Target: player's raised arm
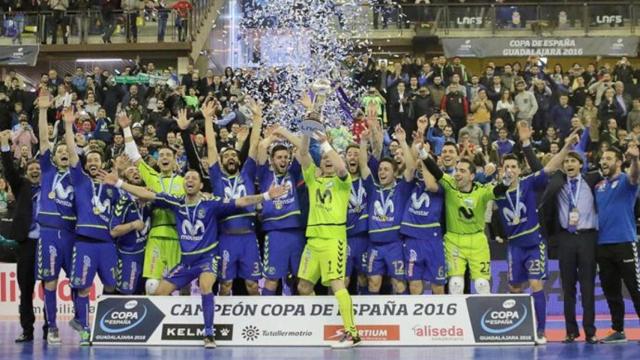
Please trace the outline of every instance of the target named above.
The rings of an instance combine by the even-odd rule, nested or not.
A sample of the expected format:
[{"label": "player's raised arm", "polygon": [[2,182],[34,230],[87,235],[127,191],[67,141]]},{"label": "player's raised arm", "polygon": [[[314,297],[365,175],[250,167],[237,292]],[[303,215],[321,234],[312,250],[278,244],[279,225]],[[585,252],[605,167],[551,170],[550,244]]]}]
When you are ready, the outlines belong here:
[{"label": "player's raised arm", "polygon": [[258,204],[267,201],[278,198],[286,194],[287,194],[288,190],[286,186],[272,185],[268,191],[261,194],[241,197],[235,200],[236,207],[245,207]]},{"label": "player's raised arm", "polygon": [[259,144],[258,149],[257,158],[256,160],[258,165],[263,165],[267,163],[268,157],[268,152],[269,148],[271,145],[276,139],[276,137],[272,134],[262,139]]},{"label": "player's raised arm", "polygon": [[98,174],[97,179],[105,184],[114,186],[123,190],[142,200],[152,201],[156,199],[156,193],[153,192],[145,188],[140,186],[136,186],[125,182],[119,178],[117,174],[113,172],[111,173],[101,170]]},{"label": "player's raised arm", "polygon": [[403,151],[405,162],[404,178],[408,182],[412,181],[415,173],[415,160],[413,157],[411,149],[408,145],[406,139],[406,134],[403,128],[400,125],[396,126],[394,134],[400,145]]},{"label": "player's raised arm", "polygon": [[79,162],[78,150],[75,139],[73,128],[76,119],[76,115],[70,106],[63,111],[63,117],[65,128],[65,139],[68,149],[69,157],[69,161],[72,167],[76,167]]},{"label": "player's raised arm", "polygon": [[[421,164],[420,168],[421,174],[422,172],[424,182],[426,187],[428,191],[436,193],[439,189],[439,184],[434,176],[431,172],[427,170],[424,164]],[[430,151],[430,147],[429,143],[421,143],[416,144],[417,153],[420,154],[423,150],[427,153],[431,152]]]},{"label": "player's raised arm", "polygon": [[371,175],[371,171],[368,165],[369,156],[368,151],[368,141],[371,135],[370,131],[367,127],[361,134],[361,138],[359,156],[359,163],[360,175],[362,179],[366,179]]},{"label": "player's raised arm", "polygon": [[51,104],[51,97],[48,91],[43,88],[37,100],[38,116],[38,124],[39,148],[40,154],[44,154],[45,151],[50,150],[50,146],[48,130],[48,110]]},{"label": "player's raised arm", "polygon": [[[219,159],[219,156],[217,148],[217,143],[216,134],[214,130],[213,123],[216,109],[218,105],[215,101],[210,101],[205,103],[201,110],[203,115],[205,119],[204,123],[205,127],[205,135],[207,146],[207,154],[209,166],[211,166],[217,163]],[[182,109],[179,113],[179,118],[187,118],[186,109]]]},{"label": "player's raised arm", "polygon": [[335,166],[336,170],[336,175],[342,179],[346,178],[348,175],[348,171],[344,160],[330,144],[327,137],[325,133],[316,132],[316,136],[320,144],[322,155],[327,155],[331,162]]},{"label": "player's raised arm", "polygon": [[250,138],[249,152],[248,156],[256,161],[257,158],[258,146],[260,142],[262,126],[262,110],[259,104],[255,100],[251,99],[247,101],[253,117],[252,122],[252,128]]},{"label": "player's raised arm", "polygon": [[560,152],[554,155],[543,169],[546,174],[550,174],[558,170],[562,167],[563,162],[569,152],[572,148],[579,140],[579,136],[575,130],[566,140],[564,145]]},{"label": "player's raised arm", "polygon": [[119,125],[123,131],[125,144],[125,153],[136,167],[142,160],[142,158],[139,152],[136,144],[134,140],[130,126],[131,126],[131,121],[128,117],[125,112],[120,112],[117,116],[117,120]]}]

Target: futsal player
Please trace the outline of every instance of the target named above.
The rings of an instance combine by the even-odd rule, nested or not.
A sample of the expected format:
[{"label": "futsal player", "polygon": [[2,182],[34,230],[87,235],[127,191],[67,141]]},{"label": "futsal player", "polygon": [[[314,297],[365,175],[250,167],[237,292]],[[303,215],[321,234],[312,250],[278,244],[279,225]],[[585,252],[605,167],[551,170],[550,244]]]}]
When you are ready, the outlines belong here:
[{"label": "futsal player", "polygon": [[173,212],[178,225],[176,228],[179,234],[179,243],[182,253],[181,260],[160,283],[154,295],[168,295],[188,284],[198,278],[201,294],[204,325],[204,348],[215,348],[214,327],[214,296],[212,288],[216,280],[218,267],[217,247],[218,243],[218,218],[229,213],[237,207],[245,207],[260,203],[266,200],[276,200],[286,192],[286,188],[279,186],[270,187],[269,192],[228,201],[219,197],[203,194],[201,190],[203,186],[202,181],[198,172],[191,170],[184,175],[184,196],[175,197],[165,193],[155,193],[145,188],[125,183],[114,173],[102,172],[100,176],[104,183],[120,188],[143,200],[152,201],[154,206],[165,208]]}]

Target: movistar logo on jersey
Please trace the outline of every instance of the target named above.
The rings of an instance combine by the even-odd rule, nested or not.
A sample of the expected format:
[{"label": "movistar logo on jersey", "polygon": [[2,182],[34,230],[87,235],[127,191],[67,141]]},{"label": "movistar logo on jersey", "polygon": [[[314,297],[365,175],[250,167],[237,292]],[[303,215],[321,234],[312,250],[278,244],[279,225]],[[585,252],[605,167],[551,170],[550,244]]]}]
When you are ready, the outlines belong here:
[{"label": "movistar logo on jersey", "polygon": [[383,204],[379,199],[374,202],[374,216],[377,220],[384,221],[395,221],[393,216],[395,211],[395,207],[392,199],[386,199]]},{"label": "movistar logo on jersey", "polygon": [[138,238],[142,238],[145,239],[150,229],[151,225],[151,219],[152,218],[148,217],[147,218],[144,222],[145,225],[143,229],[137,232],[138,236]]},{"label": "movistar logo on jersey", "polygon": [[73,201],[74,194],[74,190],[72,186],[70,185],[66,187],[65,187],[60,183],[59,183],[55,186],[54,190],[57,199]]},{"label": "movistar logo on jersey", "polygon": [[105,214],[105,215],[110,213],[111,205],[111,200],[107,198],[102,201],[97,197],[92,197],[92,205],[96,214],[97,215],[101,214]]},{"label": "movistar logo on jersey", "polygon": [[526,217],[525,219],[527,209],[523,202],[517,202],[515,211],[508,207],[503,207],[503,214],[508,224],[514,226],[526,221]]},{"label": "movistar logo on jersey", "polygon": [[186,240],[196,241],[200,241],[203,237],[205,228],[204,224],[199,218],[193,223],[186,219],[182,221],[181,230],[182,234],[181,239]]},{"label": "movistar logo on jersey", "polygon": [[411,194],[409,212],[416,215],[421,216],[427,216],[429,213],[428,209],[430,206],[430,199],[429,195],[425,192],[419,194],[415,192]]},{"label": "movistar logo on jersey", "polygon": [[362,210],[364,202],[366,197],[366,193],[364,187],[359,187],[356,191],[354,187],[351,188],[351,189],[349,201],[349,208],[352,210],[356,210],[354,211],[359,212]]},{"label": "movistar logo on jersey", "polygon": [[327,189],[323,192],[321,192],[319,188],[316,191],[316,201],[321,204],[326,206],[332,203],[333,197],[332,193],[330,189]]},{"label": "movistar logo on jersey", "polygon": [[237,199],[241,197],[247,196],[247,192],[246,188],[244,184],[238,184],[237,187],[233,188],[228,186],[225,186],[224,191],[225,199]]}]

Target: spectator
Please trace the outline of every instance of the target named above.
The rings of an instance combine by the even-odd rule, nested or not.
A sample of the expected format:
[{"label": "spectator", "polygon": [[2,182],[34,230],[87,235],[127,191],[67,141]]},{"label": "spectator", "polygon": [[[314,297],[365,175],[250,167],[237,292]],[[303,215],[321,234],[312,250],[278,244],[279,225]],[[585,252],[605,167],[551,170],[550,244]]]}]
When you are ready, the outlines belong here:
[{"label": "spectator", "polygon": [[90,0],[72,0],[70,9],[76,12],[74,16],[80,44],[86,44],[88,40],[89,33],[90,13],[89,15],[90,4]]},{"label": "spectator", "polygon": [[590,135],[591,141],[595,146],[599,141],[599,131],[601,124],[598,115],[598,108],[594,106],[594,102],[592,97],[588,96],[585,100],[585,105],[578,110],[577,115],[580,119],[583,125],[590,128]]},{"label": "spectator", "polygon": [[[460,129],[466,125],[466,119],[469,109],[468,100],[463,92],[464,88],[460,86],[455,86],[452,88],[448,87],[448,93],[441,99],[441,110],[447,113],[450,119],[455,133],[459,132]],[[451,78],[458,78],[457,73]]]},{"label": "spectator", "polygon": [[460,129],[458,136],[459,139],[463,138],[463,136],[466,136],[470,142],[476,146],[480,146],[482,135],[483,137],[483,131],[478,125],[474,123],[473,116],[472,114],[468,114],[466,126]]},{"label": "spectator", "polygon": [[574,115],[574,109],[568,104],[569,100],[568,95],[561,95],[559,99],[559,103],[551,109],[550,116],[552,122],[554,127],[558,129],[560,137],[564,138],[570,135],[571,129],[571,120]]},{"label": "spectator", "polygon": [[157,3],[155,8],[157,13],[158,29],[157,38],[158,42],[164,42],[169,14],[171,10],[167,6],[165,0],[159,0]]},{"label": "spectator", "polygon": [[619,108],[620,108],[621,114],[620,113],[621,120],[625,120],[628,114],[632,107],[632,100],[630,95],[624,92],[625,86],[622,81],[618,81],[614,84],[615,94],[615,98]]},{"label": "spectator", "polygon": [[178,30],[178,41],[183,42],[187,41],[188,21],[189,13],[193,7],[188,0],[179,0],[170,7],[176,11],[176,27]]},{"label": "spectator", "polygon": [[604,123],[608,121],[611,118],[615,118],[618,123],[618,128],[625,128],[626,130],[626,125],[623,121],[622,116],[622,110],[619,103],[615,98],[615,90],[609,87],[605,90],[603,99],[598,107],[598,110],[600,121]]},{"label": "spectator", "polygon": [[432,85],[428,85],[428,88],[431,95],[435,104],[440,105],[442,100],[443,99],[446,92],[446,88],[442,82],[442,77],[438,75],[435,75],[434,78]]},{"label": "spectator", "polygon": [[411,119],[417,119],[423,116],[430,117],[433,113],[436,107],[432,97],[427,87],[425,86],[421,86],[417,94],[413,99],[411,103],[411,107],[410,114]]},{"label": "spectator", "polygon": [[524,81],[517,81],[516,84],[516,95],[514,99],[516,118],[517,121],[526,121],[532,127],[533,118],[538,110],[538,105],[535,97],[531,91],[524,90],[526,85]]},{"label": "spectator", "polygon": [[451,81],[454,74],[459,75],[459,81],[466,83],[468,80],[466,68],[462,63],[460,57],[454,57],[451,64],[450,62],[444,69],[444,74],[446,81]]},{"label": "spectator", "polygon": [[102,20],[103,26],[103,34],[102,39],[104,43],[111,43],[111,37],[115,29],[115,15],[114,11],[120,10],[119,0],[100,0]]},{"label": "spectator", "polygon": [[26,119],[22,119],[19,126],[17,130],[13,132],[12,138],[13,148],[14,157],[17,159],[21,157],[25,151],[23,148],[25,148],[28,155],[27,159],[30,159],[32,154],[32,145],[38,143],[38,140],[35,135],[31,127]]},{"label": "spectator", "polygon": [[612,87],[611,79],[611,75],[608,73],[602,74],[602,78],[589,86],[589,93],[595,93],[595,106],[599,107],[604,94],[606,90]]},{"label": "spectator", "polygon": [[49,0],[49,4],[53,12],[51,23],[52,44],[57,44],[57,38],[58,28],[62,32],[63,38],[63,43],[68,45],[68,40],[70,29],[68,21],[68,18],[66,13],[69,7],[69,0]]},{"label": "spectator", "polygon": [[490,127],[491,115],[493,111],[493,103],[488,99],[485,89],[480,89],[475,100],[471,104],[471,111],[473,114],[473,119],[474,123],[478,125],[482,130],[485,135],[489,135],[490,131]]},{"label": "spectator", "polygon": [[632,109],[629,113],[627,117],[627,130],[631,131],[634,127],[636,123],[640,123],[640,99],[637,98],[632,100]]},{"label": "spectator", "polygon": [[606,122],[607,126],[602,132],[600,136],[601,143],[606,143],[612,146],[617,146],[621,137],[619,137],[618,124],[615,118],[611,118]]},{"label": "spectator", "polygon": [[505,123],[505,126],[509,129],[513,128],[514,126],[516,107],[514,102],[511,97],[511,92],[508,90],[504,90],[501,94],[496,106],[496,116],[502,118]]}]

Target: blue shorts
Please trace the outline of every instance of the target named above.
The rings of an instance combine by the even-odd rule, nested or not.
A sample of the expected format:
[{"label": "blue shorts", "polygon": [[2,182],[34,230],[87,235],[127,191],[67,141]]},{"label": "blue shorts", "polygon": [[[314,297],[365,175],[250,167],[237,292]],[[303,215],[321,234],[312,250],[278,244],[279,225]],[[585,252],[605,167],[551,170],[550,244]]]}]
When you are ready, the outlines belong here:
[{"label": "blue shorts", "polygon": [[72,266],[72,257],[73,247],[75,240],[75,235],[69,231],[64,229],[59,229],[42,226],[40,230],[40,238],[37,245],[36,276],[38,280],[46,281],[57,280],[61,269],[63,269],[68,279],[70,277]]},{"label": "blue shorts", "polygon": [[164,279],[165,280],[173,284],[179,290],[196,279],[203,273],[211,273],[215,276],[217,276],[218,268],[218,258],[215,250],[204,254],[198,258],[186,262],[182,262],[175,266]]},{"label": "blue shorts", "polygon": [[405,240],[405,246],[404,250],[407,279],[410,281],[428,281],[432,284],[439,285],[444,285],[446,282],[446,270],[443,238],[436,238],[426,239],[418,239],[407,237]]},{"label": "blue shorts", "polygon": [[546,279],[547,273],[546,261],[547,257],[547,246],[542,239],[538,245],[527,247],[514,246],[510,243],[508,247],[509,283],[512,285],[518,285],[529,280],[542,280]]},{"label": "blue shorts", "polygon": [[144,255],[144,249],[136,253],[129,253],[118,250],[118,263],[116,277],[117,282],[116,287],[119,293],[129,295],[137,293],[141,290]]},{"label": "blue shorts", "polygon": [[265,278],[274,280],[283,278],[290,274],[297,275],[302,254],[306,241],[304,231],[300,229],[291,229],[280,231],[274,230],[267,233],[265,240],[263,271]]},{"label": "blue shorts", "polygon": [[221,259],[220,277],[222,281],[230,281],[238,277],[247,280],[252,280],[257,281],[262,277],[260,256],[258,244],[255,233],[239,234],[235,235],[225,234],[220,234],[219,247],[219,255]]},{"label": "blue shorts", "polygon": [[72,264],[71,287],[75,289],[85,289],[92,286],[96,272],[104,286],[109,287],[116,287],[116,274],[118,259],[116,247],[113,242],[85,241],[81,238],[78,238],[73,249]]},{"label": "blue shorts", "polygon": [[405,272],[403,246],[403,242],[399,241],[395,241],[390,243],[372,243],[368,249],[367,276],[382,275],[386,275],[399,280],[405,280]]},{"label": "blue shorts", "polygon": [[346,276],[350,277],[354,271],[360,274],[367,274],[367,252],[369,244],[368,237],[369,236],[364,235],[348,238],[347,243],[347,251]]}]

